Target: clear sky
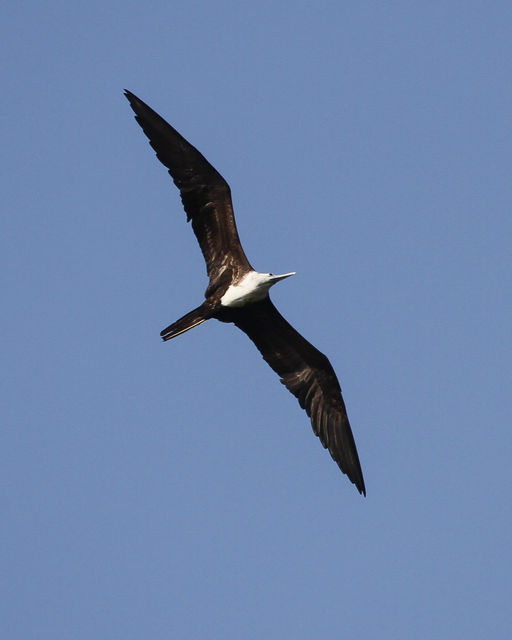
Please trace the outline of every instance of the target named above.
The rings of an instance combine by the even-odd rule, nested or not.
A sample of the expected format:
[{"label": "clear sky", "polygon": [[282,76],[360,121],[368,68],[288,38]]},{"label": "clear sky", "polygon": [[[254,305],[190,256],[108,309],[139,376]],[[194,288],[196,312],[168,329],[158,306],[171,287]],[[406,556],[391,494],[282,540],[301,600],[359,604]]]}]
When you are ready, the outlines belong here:
[{"label": "clear sky", "polygon": [[[2,233],[2,382],[0,636],[9,640],[223,638],[390,640],[511,637],[511,401],[512,7],[511,2],[294,2],[274,1],[7,2],[0,19]],[[200,303],[207,282],[203,260],[173,184],[146,141],[121,91],[126,87],[141,97],[198,147],[231,184],[241,239],[251,262],[262,271],[298,273],[272,290],[273,301],[292,324],[328,356],[340,377],[369,493],[362,498],[314,437],[308,419],[246,337],[234,327],[212,321],[165,345],[158,331]]]}]

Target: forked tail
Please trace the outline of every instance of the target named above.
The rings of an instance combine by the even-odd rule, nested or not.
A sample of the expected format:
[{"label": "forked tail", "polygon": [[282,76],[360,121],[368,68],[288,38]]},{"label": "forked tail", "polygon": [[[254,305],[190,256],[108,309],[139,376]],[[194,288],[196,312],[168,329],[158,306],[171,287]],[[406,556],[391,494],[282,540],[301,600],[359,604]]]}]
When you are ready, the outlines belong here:
[{"label": "forked tail", "polygon": [[181,334],[203,323],[211,317],[208,307],[204,303],[202,305],[187,314],[163,330],[160,334],[163,340],[166,341],[176,337]]}]

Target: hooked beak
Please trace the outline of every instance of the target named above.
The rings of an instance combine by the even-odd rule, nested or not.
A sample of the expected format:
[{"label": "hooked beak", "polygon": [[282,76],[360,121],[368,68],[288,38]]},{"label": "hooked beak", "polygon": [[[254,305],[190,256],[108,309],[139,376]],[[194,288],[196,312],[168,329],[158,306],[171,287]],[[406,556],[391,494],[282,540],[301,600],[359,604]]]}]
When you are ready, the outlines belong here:
[{"label": "hooked beak", "polygon": [[276,275],[272,276],[272,280],[273,280],[272,284],[274,284],[284,279],[294,275],[297,273],[295,272],[291,272],[286,274]]}]

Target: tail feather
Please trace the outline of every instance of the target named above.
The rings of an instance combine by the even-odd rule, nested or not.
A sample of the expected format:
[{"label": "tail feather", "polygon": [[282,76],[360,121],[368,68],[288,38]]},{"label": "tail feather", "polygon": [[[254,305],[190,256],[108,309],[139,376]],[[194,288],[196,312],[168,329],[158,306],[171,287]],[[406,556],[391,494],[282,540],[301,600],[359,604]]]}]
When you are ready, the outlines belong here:
[{"label": "tail feather", "polygon": [[203,304],[164,329],[160,334],[163,340],[166,341],[176,337],[181,334],[201,324],[210,318],[211,316],[204,304]]}]

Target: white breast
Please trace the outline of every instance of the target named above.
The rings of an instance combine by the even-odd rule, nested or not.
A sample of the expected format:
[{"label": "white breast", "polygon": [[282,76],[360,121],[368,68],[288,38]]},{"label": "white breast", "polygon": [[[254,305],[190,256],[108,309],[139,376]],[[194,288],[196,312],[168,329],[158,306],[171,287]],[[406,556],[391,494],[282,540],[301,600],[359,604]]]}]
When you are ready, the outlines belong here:
[{"label": "white breast", "polygon": [[252,302],[255,302],[265,297],[272,283],[267,274],[263,274],[253,271],[245,275],[237,284],[231,285],[229,287],[221,298],[221,305],[228,307],[240,307]]}]

